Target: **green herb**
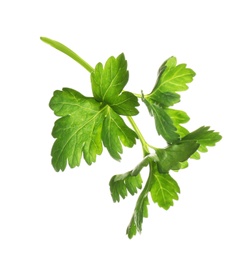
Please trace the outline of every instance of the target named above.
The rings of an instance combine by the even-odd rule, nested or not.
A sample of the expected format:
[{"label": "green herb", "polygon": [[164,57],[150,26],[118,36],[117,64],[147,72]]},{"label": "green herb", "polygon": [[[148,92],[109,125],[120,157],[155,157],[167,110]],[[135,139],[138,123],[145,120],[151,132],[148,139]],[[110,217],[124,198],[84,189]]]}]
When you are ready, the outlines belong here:
[{"label": "green herb", "polygon": [[[200,159],[200,152],[208,152],[207,146],[213,146],[222,138],[220,134],[204,126],[190,133],[182,124],[189,122],[189,116],[183,111],[170,108],[181,100],[178,92],[188,90],[188,83],[192,82],[195,72],[184,64],[177,64],[176,57],[171,57],[162,64],[158,72],[158,77],[153,89],[149,94],[135,94],[124,89],[128,81],[129,75],[127,64],[124,54],[114,57],[110,57],[105,64],[99,63],[93,68],[75,53],[64,45],[56,41],[41,36],[41,40],[69,56],[83,66],[89,72],[91,77],[92,97],[87,97],[75,90],[68,88],[56,90],[49,104],[56,116],[60,117],[55,123],[52,133],[55,140],[51,153],[53,166],[56,171],[64,171],[68,163],[71,168],[79,166],[82,155],[87,164],[91,165],[102,152],[105,146],[113,159],[120,160],[123,149],[123,145],[127,147],[133,147],[138,139],[141,143],[143,152],[143,160],[134,168],[123,174],[114,175],[109,182],[111,195],[114,202],[118,202],[129,194],[134,195],[141,189],[127,232],[128,237],[132,238],[136,233],[142,231],[143,218],[148,218],[148,207],[150,198],[162,208],[167,210],[173,205],[173,201],[178,200],[179,186],[170,173],[188,167],[188,159]],[[138,115],[139,100],[144,102],[150,114],[154,119],[157,134],[162,136],[165,142],[164,147],[158,148],[147,143],[132,116]],[[142,184],[141,172],[144,167],[149,167],[149,174],[143,189]],[[132,129],[125,123],[126,118],[130,122]]]}]

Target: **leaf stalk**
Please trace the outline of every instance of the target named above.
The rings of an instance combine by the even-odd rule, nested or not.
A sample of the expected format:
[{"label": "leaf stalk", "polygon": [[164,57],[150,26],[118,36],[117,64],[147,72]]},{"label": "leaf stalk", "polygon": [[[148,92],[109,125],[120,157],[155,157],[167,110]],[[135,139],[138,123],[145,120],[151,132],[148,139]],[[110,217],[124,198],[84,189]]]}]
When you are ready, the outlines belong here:
[{"label": "leaf stalk", "polygon": [[144,157],[148,155],[149,153],[150,155],[150,153],[147,142],[145,140],[142,134],[134,120],[131,116],[129,116],[127,117],[132,126],[139,138],[142,145],[143,153],[143,155]]},{"label": "leaf stalk", "polygon": [[56,49],[62,52],[67,55],[73,59],[81,65],[90,73],[94,71],[93,67],[89,65],[89,64],[73,51],[71,49],[59,42],[48,38],[46,37],[40,37],[41,40],[46,43],[50,45]]}]

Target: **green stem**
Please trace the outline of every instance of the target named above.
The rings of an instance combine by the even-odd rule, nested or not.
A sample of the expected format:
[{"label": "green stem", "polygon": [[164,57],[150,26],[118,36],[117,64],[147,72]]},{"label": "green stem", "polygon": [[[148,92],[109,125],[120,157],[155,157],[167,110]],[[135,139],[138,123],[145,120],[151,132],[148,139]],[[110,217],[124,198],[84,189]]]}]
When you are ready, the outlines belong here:
[{"label": "green stem", "polygon": [[94,71],[93,67],[92,67],[85,61],[79,56],[74,52],[66,46],[59,42],[45,37],[40,37],[41,40],[67,55],[73,59],[81,65],[90,73]]},{"label": "green stem", "polygon": [[142,98],[143,97],[142,94],[132,93],[138,98]]},{"label": "green stem", "polygon": [[127,116],[128,119],[135,131],[139,138],[142,145],[143,151],[143,153],[144,157],[149,154],[150,154],[147,142],[145,140],[141,132],[136,124],[134,120],[131,116]]},{"label": "green stem", "polygon": [[142,204],[143,199],[146,197],[152,186],[153,178],[153,171],[154,173],[153,169],[154,165],[153,167],[154,162],[150,162],[149,164],[150,168],[149,175],[145,185],[141,193],[140,194],[136,204],[138,207],[141,202]]}]

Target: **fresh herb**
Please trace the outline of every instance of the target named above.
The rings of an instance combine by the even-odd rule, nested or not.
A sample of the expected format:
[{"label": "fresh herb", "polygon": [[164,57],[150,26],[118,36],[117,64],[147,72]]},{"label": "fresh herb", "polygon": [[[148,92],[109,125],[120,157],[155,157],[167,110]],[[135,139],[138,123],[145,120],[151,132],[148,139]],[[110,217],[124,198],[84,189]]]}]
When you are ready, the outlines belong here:
[{"label": "fresh herb", "polygon": [[[153,89],[149,94],[135,94],[124,89],[128,81],[129,75],[127,64],[124,54],[114,57],[110,57],[105,64],[99,63],[93,68],[69,48],[58,42],[41,36],[41,40],[69,56],[80,64],[90,73],[92,89],[92,97],[85,96],[74,89],[66,88],[56,90],[49,103],[50,107],[59,118],[55,123],[52,133],[55,140],[51,153],[53,166],[56,171],[65,170],[67,164],[72,168],[80,165],[82,155],[87,164],[91,165],[102,152],[105,146],[113,159],[120,161],[124,146],[133,147],[138,139],[141,143],[143,152],[143,160],[134,168],[123,174],[114,175],[109,182],[111,195],[114,202],[118,202],[129,194],[134,195],[141,189],[127,232],[128,237],[132,238],[136,233],[142,231],[143,218],[148,218],[148,207],[150,198],[162,208],[167,210],[173,205],[173,201],[178,199],[180,188],[171,175],[171,171],[177,171],[187,167],[189,159],[200,159],[200,152],[207,152],[207,146],[213,146],[222,138],[220,134],[209,129],[205,125],[190,133],[182,124],[189,122],[189,116],[183,111],[170,108],[181,100],[178,92],[188,90],[188,83],[192,82],[195,72],[184,64],[177,64],[176,57],[171,57],[162,64],[158,72],[158,77]],[[139,101],[143,101],[154,120],[157,132],[166,142],[166,146],[159,148],[149,145],[144,138],[133,118],[138,114]],[[144,167],[149,167],[149,175],[143,189],[142,184],[141,172]],[[126,118],[130,122],[132,129],[125,122]]]}]

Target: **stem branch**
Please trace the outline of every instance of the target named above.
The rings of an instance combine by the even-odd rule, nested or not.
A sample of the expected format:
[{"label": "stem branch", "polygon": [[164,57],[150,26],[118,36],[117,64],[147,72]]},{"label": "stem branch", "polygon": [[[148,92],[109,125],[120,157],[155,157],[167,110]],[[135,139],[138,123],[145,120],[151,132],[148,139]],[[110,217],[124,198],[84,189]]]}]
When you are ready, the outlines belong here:
[{"label": "stem branch", "polygon": [[142,145],[143,151],[143,153],[144,157],[149,154],[150,154],[149,149],[147,143],[144,138],[141,132],[136,124],[134,120],[131,116],[129,116],[127,117],[129,121],[134,129],[139,138]]}]

